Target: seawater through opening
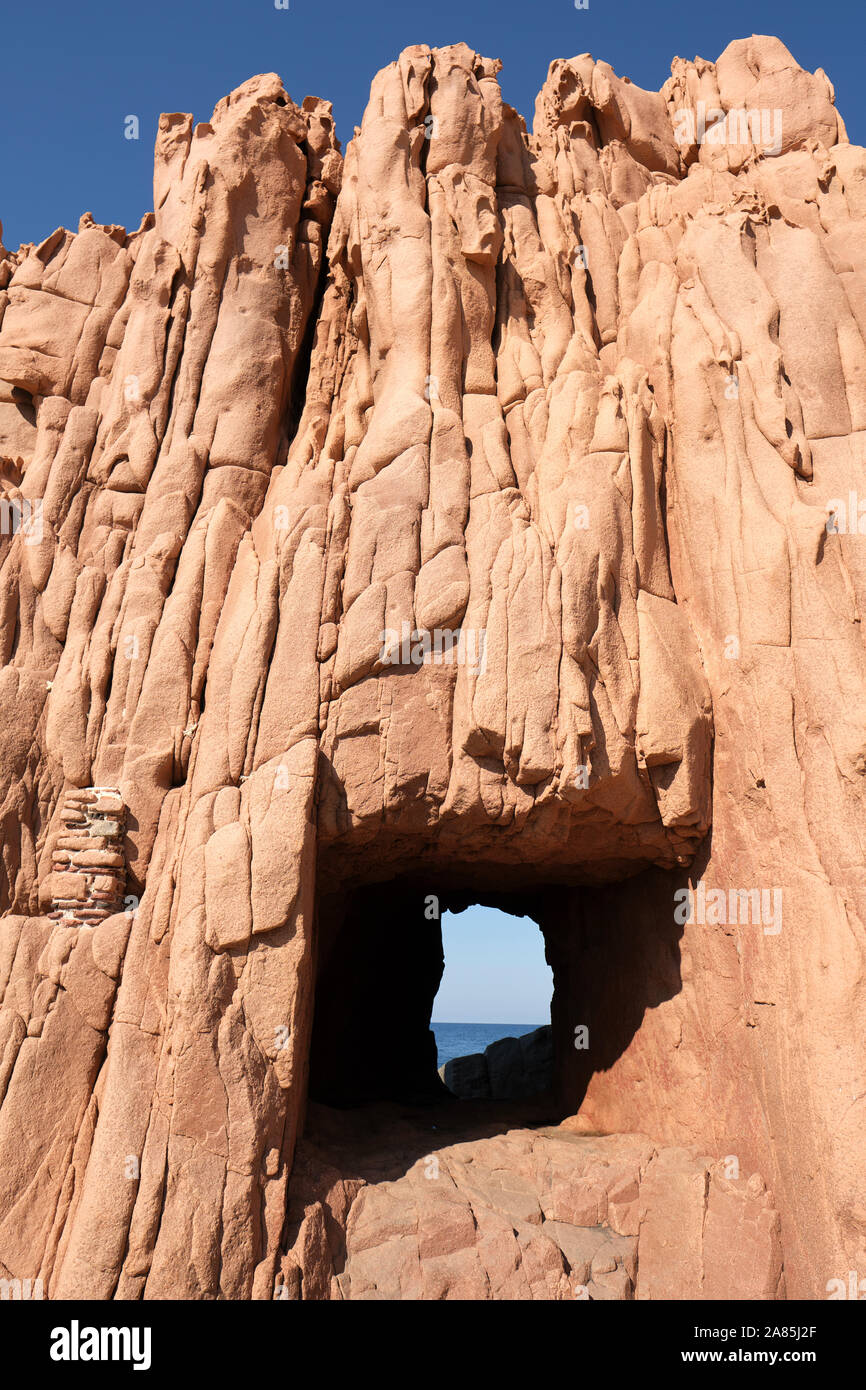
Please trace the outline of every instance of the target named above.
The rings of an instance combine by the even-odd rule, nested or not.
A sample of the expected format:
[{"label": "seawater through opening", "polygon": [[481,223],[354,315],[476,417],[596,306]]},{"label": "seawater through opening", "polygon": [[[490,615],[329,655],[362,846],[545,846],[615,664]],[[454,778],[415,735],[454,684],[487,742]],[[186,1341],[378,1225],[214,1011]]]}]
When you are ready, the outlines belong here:
[{"label": "seawater through opening", "polygon": [[550,1019],[553,973],[546,959],[542,932],[530,918],[515,916],[497,908],[475,904],[459,912],[444,911],[441,921],[445,966],[433,1009],[432,1027],[436,1037],[439,1071],[449,1090],[464,1099],[517,1099],[552,1089],[552,1041]]}]

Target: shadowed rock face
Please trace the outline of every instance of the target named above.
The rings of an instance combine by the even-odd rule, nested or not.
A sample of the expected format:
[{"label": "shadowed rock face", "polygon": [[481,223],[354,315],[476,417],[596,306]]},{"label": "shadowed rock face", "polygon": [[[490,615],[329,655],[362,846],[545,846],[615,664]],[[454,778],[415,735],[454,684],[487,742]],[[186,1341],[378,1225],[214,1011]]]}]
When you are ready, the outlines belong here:
[{"label": "shadowed rock face", "polygon": [[549,1024],[517,1037],[506,1036],[492,1043],[482,1052],[454,1058],[439,1068],[439,1074],[450,1091],[458,1097],[474,1099],[480,1098],[503,1099],[529,1097],[548,1090],[552,1083],[552,1039]]},{"label": "shadowed rock face", "polygon": [[[217,106],[210,124],[166,116],[156,143],[155,212],[131,235],[86,217],[38,246],[0,254],[0,1268],[19,1279],[41,1277],[52,1297],[272,1297],[276,1280],[305,1296],[345,1296],[353,1284],[321,1260],[305,1283],[303,1248],[288,1246],[289,1181],[310,1072],[370,1098],[370,1064],[345,1071],[371,1000],[403,999],[385,1094],[436,1083],[428,1016],[442,967],[437,911],[477,899],[533,916],[543,931],[556,982],[552,1014],[560,1117],[602,1134],[649,1135],[682,1177],[656,1198],[639,1257],[658,1272],[667,1222],[685,1222],[694,1169],[734,1156],[743,1179],[763,1173],[762,1275],[738,1283],[733,1260],[759,1179],[711,1222],[716,1270],[700,1254],[642,1284],[658,1296],[824,1296],[828,1279],[866,1267],[863,1067],[865,874],[866,656],[859,617],[866,587],[866,152],[848,144],[830,84],[801,70],[775,38],[739,40],[716,63],[676,61],[661,93],[646,93],[587,55],[554,63],[536,105],[534,132],[501,99],[496,64],[464,47],[408,49],[374,80],[368,110],[342,161],[327,102],[295,107],[274,75],[254,77]],[[66,807],[90,804],[90,789],[118,808],[128,911],[103,915],[117,897],[116,846],[67,848]],[[92,920],[55,915],[74,898],[65,855],[82,854]],[[532,1296],[561,1296],[556,1262]],[[700,881],[692,915],[674,914],[683,892]],[[356,1191],[328,1219],[346,1227]]]}]

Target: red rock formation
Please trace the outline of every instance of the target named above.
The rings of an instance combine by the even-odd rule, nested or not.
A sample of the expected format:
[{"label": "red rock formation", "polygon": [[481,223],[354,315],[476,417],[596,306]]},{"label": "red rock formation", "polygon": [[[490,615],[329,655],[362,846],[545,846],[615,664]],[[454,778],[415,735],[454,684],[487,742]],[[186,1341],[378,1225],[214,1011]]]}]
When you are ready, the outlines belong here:
[{"label": "red rock formation", "polygon": [[288,1253],[276,1291],[277,1297],[315,1299],[533,1299],[622,1301],[634,1299],[773,1299],[784,1295],[778,1215],[759,1177],[730,1180],[722,1165],[687,1149],[657,1149],[642,1135],[591,1137],[543,1125],[501,1133],[492,1120],[470,1111],[485,1136],[458,1143],[448,1142],[456,1116],[437,1111],[435,1150],[430,1152],[431,1118],[367,1111],[360,1122],[344,1112],[314,1114],[315,1140],[302,1140],[296,1159],[289,1212]]},{"label": "red rock formation", "polygon": [[[535,917],[551,958],[560,1113],[634,1150],[638,1296],[823,1297],[827,1281],[866,1263],[862,1082],[866,655],[859,621],[866,566],[848,495],[862,485],[866,423],[866,153],[849,145],[825,74],[805,74],[775,38],[734,42],[715,64],[678,60],[661,93],[644,92],[587,55],[552,64],[530,134],[500,96],[495,64],[464,47],[410,49],[375,79],[363,124],[341,162],[326,102],[291,103],[274,74],[251,80],[218,105],[210,125],[163,116],[156,150],[155,211],[133,235],[91,221],[0,258],[0,457],[2,476],[0,1019],[0,1266],[16,1278],[42,1278],[51,1298],[272,1298],[277,1287],[310,1296],[513,1296],[508,1251],[428,1284],[367,1259],[357,1282],[354,1233],[390,1196],[340,1190],[331,1265],[299,1257],[290,1227],[305,1188],[288,1189],[307,1093],[398,1096],[435,1084],[427,1021],[442,965],[438,911],[480,898]],[[79,887],[60,878],[68,809],[89,788],[115,788],[124,811],[125,912],[57,921]],[[538,1273],[517,1296],[562,1296],[575,1262],[547,1235]],[[507,1136],[495,1168],[538,1180],[527,1157],[564,1140]],[[361,1031],[378,1015],[391,1023],[391,1061]],[[700,1231],[675,1269],[664,1254],[672,1230]],[[716,1192],[708,1174],[732,1158],[744,1187]],[[93,878],[84,893],[114,906],[120,888]],[[344,1177],[311,1181],[311,1211]],[[755,1252],[747,1272],[727,1267],[740,1246]],[[700,881],[690,921],[678,909]]]}]

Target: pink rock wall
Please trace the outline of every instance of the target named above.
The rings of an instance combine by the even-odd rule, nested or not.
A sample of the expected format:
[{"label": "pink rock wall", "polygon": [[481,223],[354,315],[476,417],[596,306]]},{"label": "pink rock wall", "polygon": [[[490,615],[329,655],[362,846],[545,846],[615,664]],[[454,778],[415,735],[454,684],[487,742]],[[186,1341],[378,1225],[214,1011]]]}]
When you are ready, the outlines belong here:
[{"label": "pink rock wall", "polygon": [[[156,151],[153,213],[134,234],[91,221],[0,258],[0,459],[6,516],[26,518],[0,535],[0,832],[0,1265],[17,1277],[42,1277],[52,1297],[272,1297],[283,1249],[289,1178],[304,1111],[322,903],[406,874],[433,896],[511,894],[536,908],[554,965],[561,1096],[585,1126],[738,1157],[774,1185],[788,1293],[814,1297],[866,1256],[862,1086],[866,661],[860,621],[866,561],[857,527],[827,525],[828,509],[862,485],[866,428],[866,153],[849,144],[826,76],[802,72],[778,39],[734,42],[716,63],[676,61],[661,93],[644,92],[587,55],[551,64],[531,134],[501,98],[495,64],[464,47],[410,49],[376,77],[362,126],[341,159],[327,102],[291,103],[275,74],[253,78],[217,106],[211,124],[163,116]],[[50,919],[69,798],[88,787],[115,787],[127,812],[122,867],[136,909],[72,927]],[[676,923],[674,892],[700,880],[707,888],[783,895],[773,919]],[[591,1027],[585,1058],[568,1045],[580,1023]],[[725,115],[699,142],[704,112]]]}]

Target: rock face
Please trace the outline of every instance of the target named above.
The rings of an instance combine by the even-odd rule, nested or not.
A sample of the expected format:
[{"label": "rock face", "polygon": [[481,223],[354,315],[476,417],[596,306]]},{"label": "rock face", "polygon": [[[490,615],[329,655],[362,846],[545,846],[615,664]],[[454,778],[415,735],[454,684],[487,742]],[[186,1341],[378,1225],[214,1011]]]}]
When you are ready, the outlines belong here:
[{"label": "rock face", "polygon": [[[341,159],[327,102],[292,103],[275,74],[251,79],[217,106],[210,124],[163,116],[156,148],[153,213],[134,234],[92,221],[0,258],[0,785],[0,1270],[61,1298],[271,1298],[301,1266],[286,1241],[290,1177],[307,1095],[347,1102],[436,1091],[428,1018],[443,966],[439,913],[480,899],[537,920],[554,973],[553,1034],[559,1113],[595,1134],[649,1136],[666,1174],[639,1221],[637,1297],[706,1286],[704,1253],[659,1273],[694,1188],[704,1241],[736,1247],[706,1173],[720,1160],[771,1186],[785,1276],[739,1277],[745,1296],[825,1296],[827,1281],[866,1267],[862,1037],[865,1029],[866,547],[860,532],[866,437],[866,152],[849,144],[826,76],[803,72],[776,38],[735,41],[715,63],[677,60],[661,93],[644,92],[588,55],[551,64],[531,133],[501,98],[496,64],[465,47],[410,49],[376,77],[363,123]],[[92,790],[111,789],[125,817],[83,889],[63,867],[72,808],[77,855]],[[346,1287],[326,1281],[320,1295],[434,1289],[354,1263]],[[769,1239],[757,1195],[734,1222]],[[556,1260],[532,1291],[561,1296]],[[69,902],[119,906],[126,911],[76,915]],[[347,1200],[333,1221],[362,1222]]]},{"label": "rock face", "polygon": [[731,1180],[719,1164],[688,1149],[658,1149],[643,1136],[629,1134],[590,1138],[563,1127],[535,1126],[454,1144],[440,1131],[434,1152],[426,1152],[431,1126],[390,1111],[350,1122],[315,1116],[316,1141],[302,1140],[297,1154],[289,1212],[288,1255],[276,1296],[309,1299],[536,1299],[610,1301],[638,1299],[773,1299],[784,1295],[778,1215],[759,1178]]},{"label": "rock face", "polygon": [[550,1089],[553,1084],[553,1041],[550,1026],[544,1026],[518,1037],[502,1038],[489,1045],[483,1052],[453,1059],[439,1068],[439,1074],[447,1088],[457,1097],[469,1099],[489,1098],[498,1100],[525,1098]]}]

